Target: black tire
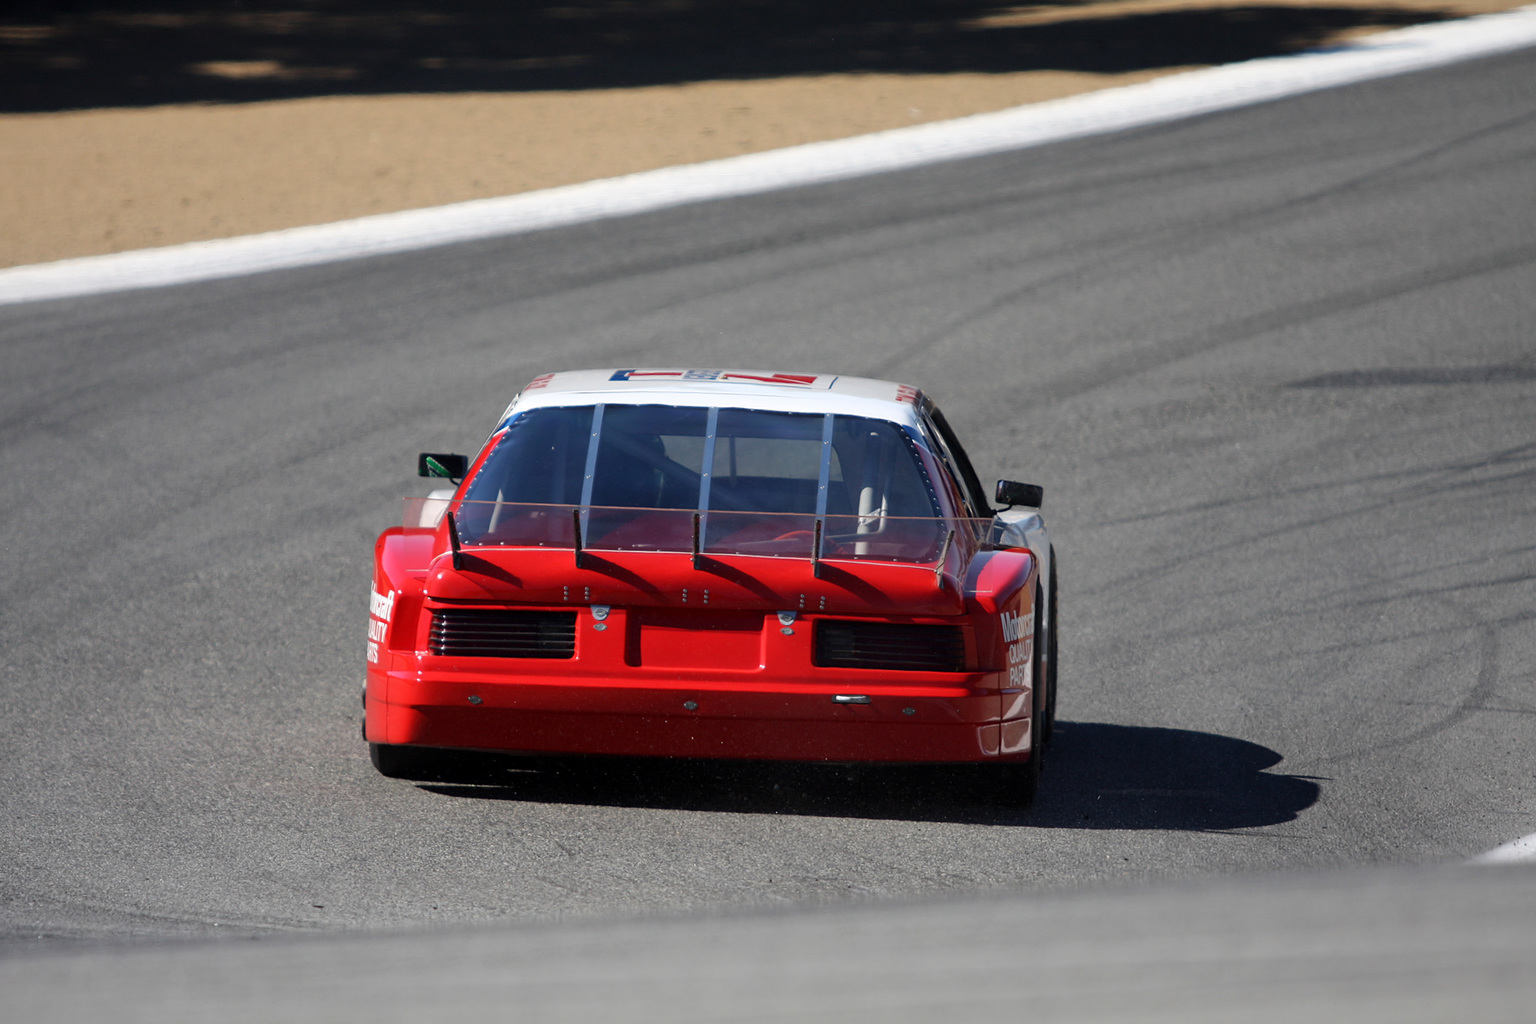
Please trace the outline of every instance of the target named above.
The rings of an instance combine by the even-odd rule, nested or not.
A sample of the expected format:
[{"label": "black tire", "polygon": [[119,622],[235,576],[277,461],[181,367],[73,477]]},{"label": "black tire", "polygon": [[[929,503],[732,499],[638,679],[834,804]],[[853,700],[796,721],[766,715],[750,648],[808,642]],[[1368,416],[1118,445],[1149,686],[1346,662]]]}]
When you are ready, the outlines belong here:
[{"label": "black tire", "polygon": [[[997,804],[1017,809],[1029,809],[1036,799],[1045,755],[1048,703],[1047,687],[1042,686],[1045,638],[1041,618],[1037,613],[1035,617],[1036,630],[1033,652],[1032,679],[1035,683],[1032,692],[1034,704],[1031,716],[1031,741],[1029,758],[1026,762],[1009,761],[997,766]],[[1041,608],[1042,593],[1037,586],[1034,608]]]},{"label": "black tire", "polygon": [[1043,742],[1048,746],[1053,736],[1056,715],[1058,684],[1058,580],[1056,555],[1052,544],[1050,551],[1051,565],[1049,580],[1048,613],[1049,624],[1046,642],[1046,660],[1044,674],[1046,699],[1043,728]]},{"label": "black tire", "polygon": [[1035,801],[1038,791],[1044,752],[1041,734],[1043,715],[1035,714],[1031,722],[1031,753],[1027,762],[1009,761],[995,768],[996,801],[999,805],[1020,810],[1028,810]]}]

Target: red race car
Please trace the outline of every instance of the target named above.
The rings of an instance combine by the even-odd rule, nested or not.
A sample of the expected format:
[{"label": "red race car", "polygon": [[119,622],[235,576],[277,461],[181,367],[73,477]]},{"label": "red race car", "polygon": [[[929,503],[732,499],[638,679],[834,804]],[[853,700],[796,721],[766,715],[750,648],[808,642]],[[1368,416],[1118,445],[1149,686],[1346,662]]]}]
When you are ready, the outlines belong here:
[{"label": "red race car", "polygon": [[1008,802],[1030,803],[1055,712],[1055,560],[1040,513],[1040,487],[998,480],[995,512],[957,438],[932,402],[909,385],[835,375],[680,369],[623,369],[553,373],[535,378],[509,406],[478,456],[422,454],[418,472],[457,481],[457,487],[407,501],[405,523],[377,539],[368,639],[365,732],[374,765],[387,777],[426,778],[454,751],[810,761],[992,764]]}]

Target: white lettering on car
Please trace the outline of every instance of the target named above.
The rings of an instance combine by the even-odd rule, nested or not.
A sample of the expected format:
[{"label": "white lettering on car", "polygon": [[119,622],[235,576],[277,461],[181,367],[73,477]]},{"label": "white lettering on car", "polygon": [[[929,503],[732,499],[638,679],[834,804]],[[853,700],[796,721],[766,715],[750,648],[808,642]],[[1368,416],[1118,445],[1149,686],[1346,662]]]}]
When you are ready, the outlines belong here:
[{"label": "white lettering on car", "polygon": [[1017,612],[1005,611],[1000,615],[1000,625],[1006,645],[1006,658],[1009,669],[1009,687],[1015,689],[1029,688],[1032,681],[1032,663],[1034,631],[1034,611],[1025,616],[1020,616]]},{"label": "white lettering on car", "polygon": [[387,594],[381,594],[376,591],[371,591],[369,607],[370,615],[367,649],[367,660],[371,663],[377,663],[379,659],[379,646],[384,640],[392,613],[396,595],[391,589]]},{"label": "white lettering on car", "polygon": [[370,593],[370,615],[387,622],[391,616],[396,593],[392,590],[386,595],[382,595],[375,591]]},{"label": "white lettering on car", "polygon": [[1006,611],[1002,613],[1000,620],[1005,642],[1012,644],[1027,636],[1031,638],[1034,630],[1034,614],[1032,609],[1029,615],[1021,618],[1018,613]]}]

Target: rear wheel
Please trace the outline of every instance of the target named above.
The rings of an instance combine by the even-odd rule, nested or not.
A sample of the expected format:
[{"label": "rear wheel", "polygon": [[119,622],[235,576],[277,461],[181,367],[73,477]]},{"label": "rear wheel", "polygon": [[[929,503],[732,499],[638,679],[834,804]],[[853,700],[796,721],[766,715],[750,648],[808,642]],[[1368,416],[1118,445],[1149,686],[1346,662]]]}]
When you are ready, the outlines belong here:
[{"label": "rear wheel", "polygon": [[1038,713],[1032,717],[1031,730],[1031,752],[1027,762],[1010,761],[996,766],[995,797],[999,805],[1019,809],[1028,809],[1033,805],[1038,791],[1043,754],[1043,742],[1041,738],[1042,716]]},{"label": "rear wheel", "polygon": [[1044,685],[1046,697],[1042,734],[1044,743],[1049,744],[1053,734],[1056,715],[1058,668],[1058,618],[1057,614],[1058,598],[1057,563],[1053,545],[1050,550],[1051,558],[1048,603],[1048,628],[1045,646],[1045,656]]},{"label": "rear wheel", "polygon": [[1030,754],[1027,762],[1008,761],[998,766],[998,801],[1001,805],[1022,809],[1031,807],[1037,795],[1044,758],[1047,732],[1049,728],[1049,693],[1054,689],[1046,684],[1044,673],[1049,670],[1045,655],[1046,634],[1038,610],[1042,605],[1042,592],[1037,588],[1034,605],[1036,609],[1032,672],[1032,694],[1033,704],[1030,722]]}]

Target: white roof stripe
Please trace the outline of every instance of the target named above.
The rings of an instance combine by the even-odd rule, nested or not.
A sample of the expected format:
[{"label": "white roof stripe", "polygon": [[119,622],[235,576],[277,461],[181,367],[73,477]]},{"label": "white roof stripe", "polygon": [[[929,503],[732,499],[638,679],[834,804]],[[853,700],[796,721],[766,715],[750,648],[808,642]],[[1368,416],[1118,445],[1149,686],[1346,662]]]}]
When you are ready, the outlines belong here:
[{"label": "white roof stripe", "polygon": [[920,392],[911,386],[895,382],[835,374],[748,370],[723,370],[700,368],[628,368],[582,370],[540,375],[517,396],[498,421],[500,426],[514,413],[537,407],[597,404],[663,404],[705,407],[748,408],[790,412],[833,413],[887,420],[916,427]]}]

